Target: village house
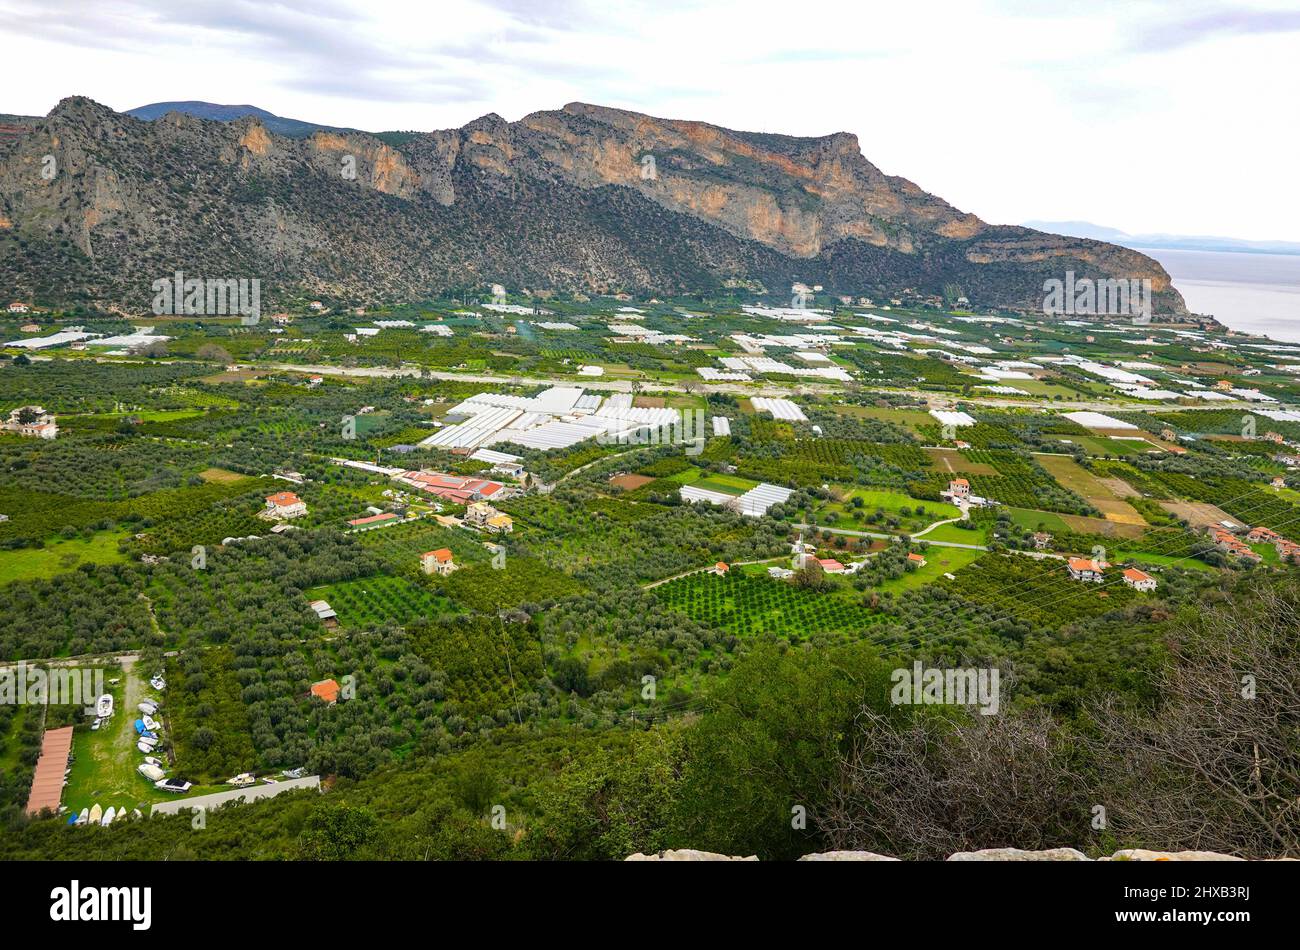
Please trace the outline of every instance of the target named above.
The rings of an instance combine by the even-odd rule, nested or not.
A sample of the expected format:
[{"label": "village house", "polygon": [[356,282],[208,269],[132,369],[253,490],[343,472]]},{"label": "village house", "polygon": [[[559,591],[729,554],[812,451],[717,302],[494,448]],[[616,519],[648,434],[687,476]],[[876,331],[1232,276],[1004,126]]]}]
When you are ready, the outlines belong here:
[{"label": "village house", "polygon": [[1073,579],[1088,582],[1101,582],[1104,578],[1104,569],[1108,566],[1106,562],[1094,559],[1076,558],[1070,558],[1067,563],[1068,572]]},{"label": "village house", "polygon": [[1262,561],[1262,556],[1255,552],[1244,542],[1230,531],[1223,528],[1211,528],[1210,532],[1218,548],[1230,556],[1255,563]]},{"label": "village house", "polygon": [[302,516],[307,513],[307,506],[294,492],[280,491],[266,497],[266,508],[262,516],[274,520],[286,520]]},{"label": "village house", "polygon": [[969,497],[971,490],[970,485],[968,480],[964,478],[955,478],[950,481],[948,491],[953,497]]},{"label": "village house", "polygon": [[441,576],[447,576],[459,567],[454,561],[453,553],[448,547],[427,552],[421,555],[421,568],[425,574],[437,574]]},{"label": "village house", "polygon": [[19,407],[11,411],[5,423],[0,428],[24,436],[53,440],[57,437],[59,429],[54,415],[46,412],[41,406],[31,405]]},{"label": "village house", "polygon": [[1271,487],[1278,489],[1286,487],[1284,476],[1274,476],[1271,480]]},{"label": "village house", "polygon": [[337,703],[340,693],[339,684],[332,678],[311,684],[310,695],[331,706]]},{"label": "village house", "polygon": [[1036,550],[1045,550],[1050,546],[1053,540],[1053,536],[1049,533],[1039,531],[1033,534],[1032,539]]},{"label": "village house", "polygon": [[1126,585],[1139,591],[1144,592],[1155,591],[1158,582],[1151,576],[1140,570],[1133,568],[1129,568],[1122,572],[1123,580]]},{"label": "village house", "polygon": [[846,569],[844,564],[835,559],[829,557],[824,559],[818,559],[818,562],[824,572],[828,574],[835,574],[844,573]]},{"label": "village house", "polygon": [[1275,444],[1284,444],[1285,440],[1281,434],[1275,431],[1269,430],[1262,436],[1263,440],[1271,442]]},{"label": "village house", "polygon": [[480,502],[471,503],[466,510],[464,522],[472,526],[493,533],[511,533],[513,529],[513,521],[511,517],[499,511],[485,502]]},{"label": "village house", "polygon": [[927,562],[923,555],[916,553],[909,553],[906,558],[910,564],[915,564],[918,568],[926,566]]},{"label": "village house", "polygon": [[718,576],[726,576],[729,571],[729,566],[723,562],[717,562],[711,570],[712,573]]},{"label": "village house", "polygon": [[505,534],[512,533],[513,529],[513,520],[509,515],[502,513],[498,513],[488,518],[484,528],[490,533],[495,534]]},{"label": "village house", "polygon": [[26,303],[16,301],[9,304],[8,309],[8,313],[26,313],[30,312],[30,308]]},{"label": "village house", "polygon": [[321,301],[315,300],[308,303],[309,309],[316,311],[320,311],[324,309],[324,305]]},{"label": "village house", "polygon": [[40,325],[33,323],[28,323],[19,327],[20,332],[27,333],[38,333],[41,329]]}]

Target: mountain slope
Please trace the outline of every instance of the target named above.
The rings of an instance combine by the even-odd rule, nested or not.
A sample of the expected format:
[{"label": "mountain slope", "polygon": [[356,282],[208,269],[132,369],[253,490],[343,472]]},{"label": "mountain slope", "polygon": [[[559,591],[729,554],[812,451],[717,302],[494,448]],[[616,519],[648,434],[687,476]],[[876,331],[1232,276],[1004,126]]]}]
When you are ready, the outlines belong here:
[{"label": "mountain slope", "polygon": [[[148,308],[150,282],[177,269],[202,277],[260,277],[266,302],[322,293],[362,301],[409,298],[500,281],[512,289],[659,292],[709,291],[732,281],[756,282],[781,295],[797,280],[836,292],[881,295],[907,287],[933,294],[954,283],[976,304],[1039,307],[1044,280],[1073,269],[1078,276],[1150,277],[1160,312],[1183,312],[1182,300],[1159,264],[1137,252],[1105,243],[985,224],[901,178],[884,175],[862,156],[856,137],[842,132],[816,139],[754,134],[577,103],[510,122],[490,114],[457,129],[411,136],[393,144],[367,133],[317,130],[302,140],[275,135],[254,115],[219,123],[172,111],[148,123],[77,96],[63,101],[28,133],[0,145],[0,287],[47,302],[82,300],[111,302],[140,313]],[[39,175],[44,154],[56,155],[61,172],[50,181]]]}]

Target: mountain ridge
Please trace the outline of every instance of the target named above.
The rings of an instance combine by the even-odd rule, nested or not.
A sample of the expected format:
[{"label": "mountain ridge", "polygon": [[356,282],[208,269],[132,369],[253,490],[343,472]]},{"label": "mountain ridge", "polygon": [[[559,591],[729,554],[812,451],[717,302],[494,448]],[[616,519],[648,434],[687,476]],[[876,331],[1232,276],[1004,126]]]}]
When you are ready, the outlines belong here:
[{"label": "mountain ridge", "polygon": [[[1145,255],[1110,244],[985,223],[903,178],[886,175],[864,157],[852,132],[810,138],[743,132],[578,102],[509,122],[491,112],[459,128],[404,135],[398,143],[361,131],[316,129],[302,139],[278,135],[252,114],[218,122],[171,110],[147,122],[82,97],[68,97],[22,135],[0,145],[0,280],[21,295],[102,301],[143,310],[149,282],[182,266],[189,273],[262,276],[264,297],[272,302],[308,294],[381,302],[500,282],[516,290],[673,293],[743,286],[784,294],[793,282],[820,284],[836,294],[884,296],[906,288],[932,295],[956,287],[976,305],[1038,308],[1044,280],[1064,274],[1151,279],[1158,312],[1186,313],[1165,269]],[[57,157],[59,174],[47,181],[38,172],[47,153]]]}]

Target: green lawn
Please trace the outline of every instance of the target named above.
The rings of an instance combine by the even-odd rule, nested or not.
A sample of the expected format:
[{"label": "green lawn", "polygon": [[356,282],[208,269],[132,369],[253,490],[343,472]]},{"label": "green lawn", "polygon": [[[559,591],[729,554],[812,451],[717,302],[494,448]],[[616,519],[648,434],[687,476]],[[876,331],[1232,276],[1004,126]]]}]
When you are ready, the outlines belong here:
[{"label": "green lawn", "polygon": [[882,591],[898,591],[920,587],[933,582],[946,573],[952,573],[972,563],[987,552],[976,550],[931,546],[925,551],[926,565],[904,575],[898,579],[887,581],[877,588]]},{"label": "green lawn", "polygon": [[919,541],[937,541],[979,545],[987,543],[987,530],[981,527],[973,529],[964,528],[957,524],[945,524],[933,529],[917,539]]},{"label": "green lawn", "polygon": [[[1113,558],[1118,562],[1132,560],[1142,564],[1148,564],[1158,566],[1171,566],[1195,570],[1212,572],[1216,569],[1196,558],[1181,558],[1169,555],[1153,554],[1135,550],[1122,549],[1113,552]],[[1267,551],[1276,557],[1273,547],[1269,545]]]},{"label": "green lawn", "polygon": [[118,552],[118,542],[127,536],[125,532],[101,532],[88,541],[77,538],[69,540],[60,538],[48,540],[43,548],[23,548],[0,551],[0,585],[15,581],[49,577],[71,570],[84,563],[104,564],[125,561],[125,556]]},{"label": "green lawn", "polygon": [[1064,520],[1057,515],[1052,513],[1036,510],[1012,507],[1006,509],[1012,520],[1017,526],[1033,530],[1042,530],[1052,533],[1065,533],[1071,530]]},{"label": "green lawn", "polygon": [[[106,811],[108,807],[138,809],[147,817],[151,803],[177,798],[173,794],[156,790],[148,780],[135,771],[145,757],[137,748],[134,721],[141,716],[136,706],[144,698],[160,698],[140,675],[148,672],[133,666],[126,669],[106,668],[105,679],[119,678],[119,683],[104,687],[114,697],[115,714],[101,730],[91,731],[89,721],[76,727],[73,744],[74,761],[62,801],[70,810],[78,812],[97,803]],[[164,730],[156,757],[168,761],[163,751],[168,743],[168,733]],[[170,777],[184,777],[184,768],[164,768]],[[196,787],[187,794],[195,795],[220,789]]]},{"label": "green lawn", "polygon": [[[865,517],[882,508],[887,517],[900,517],[903,523],[898,530],[905,532],[920,530],[937,521],[960,517],[960,509],[947,503],[917,499],[900,492],[879,489],[853,488],[845,494],[843,501],[824,504],[816,513],[818,524],[830,527],[884,532],[890,530],[882,521],[872,524]],[[852,505],[853,498],[861,498],[863,503],[859,510]],[[854,510],[862,511],[862,520],[852,517]],[[903,517],[900,513],[905,506],[913,513]],[[924,515],[916,515],[917,509],[924,509]]]}]

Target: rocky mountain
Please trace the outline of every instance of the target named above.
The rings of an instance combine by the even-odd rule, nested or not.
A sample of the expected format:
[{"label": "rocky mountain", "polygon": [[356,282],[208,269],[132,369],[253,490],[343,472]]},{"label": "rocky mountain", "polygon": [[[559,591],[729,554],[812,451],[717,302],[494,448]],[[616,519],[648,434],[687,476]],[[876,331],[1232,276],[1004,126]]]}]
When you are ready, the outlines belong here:
[{"label": "rocky mountain", "polygon": [[975,304],[1038,308],[1045,280],[1072,270],[1079,276],[1151,279],[1157,313],[1185,312],[1164,268],[1141,253],[1106,243],[984,223],[903,179],[884,174],[863,157],[856,137],[845,132],[812,139],[742,132],[579,103],[510,122],[489,114],[458,129],[397,136],[318,130],[301,139],[276,135],[255,115],[221,123],[173,111],[147,122],[74,96],[19,134],[0,141],[0,288],[45,303],[96,301],[143,313],[149,308],[151,282],[179,269],[194,277],[260,277],[264,304],[311,294],[372,303],[498,283],[519,291],[705,292],[739,283],[785,296],[793,282],[823,285],[828,292],[884,296],[906,288],[936,294],[955,285]]}]

